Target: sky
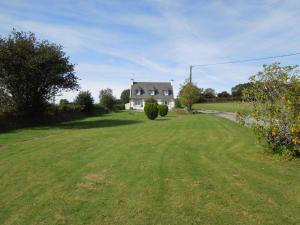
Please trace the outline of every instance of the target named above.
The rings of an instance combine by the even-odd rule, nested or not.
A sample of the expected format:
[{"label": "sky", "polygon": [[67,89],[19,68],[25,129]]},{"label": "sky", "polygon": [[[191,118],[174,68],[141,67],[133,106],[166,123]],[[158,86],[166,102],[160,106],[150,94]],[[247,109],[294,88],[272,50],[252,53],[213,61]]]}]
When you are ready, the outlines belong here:
[{"label": "sky", "polygon": [[[294,0],[257,0],[240,1],[226,0],[221,1],[193,0],[97,0],[81,0],[77,1],[55,0],[0,0],[0,35],[5,38],[14,28],[20,31],[31,31],[41,40],[45,39],[63,46],[72,63],[76,64],[75,71],[80,80],[81,90],[90,90],[97,103],[99,91],[104,88],[111,88],[118,99],[122,90],[129,88],[132,78],[136,81],[167,82],[174,79],[174,88],[176,94],[181,84],[188,78],[190,65],[213,63],[272,56],[291,53],[300,52],[300,0]],[[261,70],[263,64],[273,63],[274,60],[246,63],[193,68],[193,81],[201,88],[213,88],[218,92],[225,90],[230,92],[231,88],[236,84],[246,82],[250,76]],[[299,65],[300,55],[276,60],[285,65],[290,64]],[[78,92],[61,93],[56,99],[66,98],[72,101]]]}]

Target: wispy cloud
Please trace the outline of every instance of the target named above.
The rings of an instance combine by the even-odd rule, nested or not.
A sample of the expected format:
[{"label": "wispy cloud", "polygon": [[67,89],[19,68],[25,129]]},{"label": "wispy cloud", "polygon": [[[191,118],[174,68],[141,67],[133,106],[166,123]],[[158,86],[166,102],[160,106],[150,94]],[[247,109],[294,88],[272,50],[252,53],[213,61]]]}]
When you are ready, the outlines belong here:
[{"label": "wispy cloud", "polygon": [[[189,65],[224,61],[254,57],[266,56],[299,51],[300,39],[300,30],[296,28],[300,22],[300,3],[296,1],[278,1],[274,0],[256,1],[185,1],[150,0],[125,2],[120,0],[112,1],[81,1],[75,2],[63,1],[34,1],[30,3],[19,0],[3,0],[0,4],[0,35],[6,35],[14,27],[20,30],[31,31],[36,33],[38,37],[62,44],[73,62],[77,64],[76,69],[83,89],[90,89],[96,97],[101,88],[110,87],[114,89],[116,95],[126,88],[133,72],[137,80],[152,80],[163,81],[175,79],[177,87],[187,78]],[[234,85],[245,80],[259,69],[263,62],[238,65],[227,65],[217,67],[199,68],[194,70],[194,80],[202,87],[214,87],[217,91],[228,90]],[[292,64],[297,63],[296,58],[282,59],[282,62]],[[70,93],[63,96],[72,99],[75,94]]]}]

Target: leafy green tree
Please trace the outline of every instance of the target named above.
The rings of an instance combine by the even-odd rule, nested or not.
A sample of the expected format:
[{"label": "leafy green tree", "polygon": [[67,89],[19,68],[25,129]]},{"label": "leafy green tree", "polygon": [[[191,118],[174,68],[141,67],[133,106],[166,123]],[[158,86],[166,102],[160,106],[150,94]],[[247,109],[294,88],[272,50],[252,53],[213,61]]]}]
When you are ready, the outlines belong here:
[{"label": "leafy green tree", "polygon": [[208,88],[204,90],[203,94],[204,98],[215,98],[216,97],[216,93],[214,89],[210,88]]},{"label": "leafy green tree", "polygon": [[232,96],[226,91],[221,91],[223,92],[218,93],[217,97],[218,95],[218,98],[228,98]]},{"label": "leafy green tree", "polygon": [[[244,90],[243,95],[244,100],[251,104],[252,111],[251,115],[255,120],[253,126],[256,133],[260,137],[265,139],[273,151],[291,155],[300,155],[300,75],[298,70],[296,70],[296,66],[282,66],[278,63],[273,63],[272,65],[263,65],[263,70],[250,78],[250,85]],[[240,113],[239,116],[241,122],[245,122],[246,115]]]},{"label": "leafy green tree", "polygon": [[146,115],[149,118],[147,119],[154,120],[157,118],[159,112],[158,105],[159,104],[153,103],[146,103],[144,109],[144,111]]},{"label": "leafy green tree", "polygon": [[83,111],[86,112],[91,112],[93,110],[94,106],[94,100],[90,92],[88,91],[81,91],[77,96],[74,102],[76,105],[80,105],[81,106]]},{"label": "leafy green tree", "polygon": [[78,79],[75,75],[74,70],[74,64],[70,63],[68,58],[63,51],[61,46],[45,41],[38,41],[33,33],[18,32],[14,29],[11,34],[6,38],[0,37],[0,86],[11,97],[12,103],[17,113],[21,115],[34,115],[42,113],[45,109],[49,100],[62,91],[75,90],[79,89]]},{"label": "leafy green tree", "polygon": [[165,117],[168,113],[168,106],[164,104],[160,104],[162,105],[158,105],[159,114],[161,117]]},{"label": "leafy green tree", "polygon": [[106,88],[108,89],[104,89],[100,90],[99,98],[100,100],[100,105],[101,105],[106,108],[110,110],[113,110],[115,102],[115,98],[114,98],[112,89]]},{"label": "leafy green tree", "polygon": [[236,98],[242,98],[243,92],[243,90],[249,87],[250,85],[250,83],[242,83],[244,84],[239,84],[233,87],[232,86],[231,92],[232,96]]},{"label": "leafy green tree", "polygon": [[120,97],[123,104],[129,103],[130,95],[130,89],[125,89],[127,90],[123,90]]},{"label": "leafy green tree", "polygon": [[181,88],[179,96],[181,104],[186,107],[188,111],[191,111],[192,109],[192,105],[198,101],[201,93],[200,94],[200,90],[195,84],[188,82],[181,86]]}]

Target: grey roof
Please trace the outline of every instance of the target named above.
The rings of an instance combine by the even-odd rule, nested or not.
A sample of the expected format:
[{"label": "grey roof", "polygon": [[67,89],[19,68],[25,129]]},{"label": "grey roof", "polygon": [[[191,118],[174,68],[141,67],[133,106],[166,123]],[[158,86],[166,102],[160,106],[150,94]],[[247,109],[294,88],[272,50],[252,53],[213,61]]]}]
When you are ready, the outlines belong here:
[{"label": "grey roof", "polygon": [[[132,86],[131,87],[131,99],[149,99],[149,98],[165,100],[170,100],[174,99],[173,88],[171,84],[171,82],[133,82]],[[153,90],[155,90],[155,95],[150,95],[150,93],[149,92]],[[138,95],[136,94],[137,90],[141,90],[141,95]],[[169,95],[164,95],[163,90],[164,92],[164,90],[169,92]]]}]

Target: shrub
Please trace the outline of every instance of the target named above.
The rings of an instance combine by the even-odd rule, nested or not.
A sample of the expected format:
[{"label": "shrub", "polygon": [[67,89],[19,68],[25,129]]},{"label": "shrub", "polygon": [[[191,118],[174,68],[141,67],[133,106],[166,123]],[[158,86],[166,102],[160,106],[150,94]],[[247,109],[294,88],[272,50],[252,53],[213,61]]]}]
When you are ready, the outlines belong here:
[{"label": "shrub", "polygon": [[75,104],[81,106],[83,111],[86,112],[91,112],[94,106],[94,99],[92,97],[91,93],[88,91],[81,91],[78,95],[75,100]]},{"label": "shrub", "polygon": [[176,98],[175,101],[175,108],[182,108],[182,106],[179,98]]},{"label": "shrub", "polygon": [[162,117],[165,117],[168,113],[168,106],[163,104],[162,104],[158,106],[159,111],[159,115]]},{"label": "shrub", "polygon": [[146,103],[145,108],[144,106],[144,111],[147,117],[151,120],[155,120],[157,118],[159,110],[158,109],[158,105],[155,103]]},{"label": "shrub", "polygon": [[158,105],[157,101],[155,99],[151,98],[149,100],[148,98],[145,102],[145,104],[149,103],[153,103],[157,105]]},{"label": "shrub", "polygon": [[[278,63],[274,63],[271,65],[264,65],[264,70],[258,73],[250,78],[250,85],[244,90],[243,95],[244,100],[250,103],[252,111],[251,115],[254,119],[254,123],[252,126],[256,134],[261,138],[265,139],[271,149],[275,152],[283,153],[286,155],[289,150],[291,155],[300,155],[300,103],[299,99],[300,93],[300,76],[295,66],[282,66]],[[241,115],[240,114],[242,123],[245,119],[245,116]]]},{"label": "shrub", "polygon": [[124,110],[125,110],[125,104],[119,103],[121,104],[115,104],[113,108],[115,111]]}]

